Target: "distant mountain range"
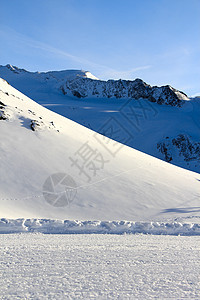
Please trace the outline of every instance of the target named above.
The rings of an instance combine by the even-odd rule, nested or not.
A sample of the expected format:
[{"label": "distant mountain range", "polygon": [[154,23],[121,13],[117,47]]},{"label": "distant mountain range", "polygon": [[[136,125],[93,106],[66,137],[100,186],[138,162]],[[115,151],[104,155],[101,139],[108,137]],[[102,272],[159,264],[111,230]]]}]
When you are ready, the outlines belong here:
[{"label": "distant mountain range", "polygon": [[80,98],[97,98],[114,98],[118,99],[122,98],[127,99],[147,99],[152,102],[174,106],[182,106],[182,100],[189,100],[186,94],[173,88],[169,85],[160,87],[152,87],[140,79],[136,79],[132,81],[128,80],[114,80],[102,81],[97,78],[88,71],[76,70],[55,71],[47,72],[30,72],[10,65],[0,66],[0,74],[8,79],[18,82],[24,79],[29,79],[35,81],[40,81],[43,85],[46,81],[50,81],[51,85],[54,83],[56,86],[55,88],[59,89],[66,95],[74,96]]},{"label": "distant mountain range", "polygon": [[98,79],[89,72],[78,70],[72,70],[45,72],[30,72],[10,65],[0,66],[0,77],[6,79],[9,83],[29,97],[46,107],[89,128],[117,141],[136,149],[176,165],[196,172],[200,172],[200,98],[191,99],[184,93],[168,85],[160,87],[152,87],[139,79],[131,81],[125,80],[113,80],[103,81]]}]

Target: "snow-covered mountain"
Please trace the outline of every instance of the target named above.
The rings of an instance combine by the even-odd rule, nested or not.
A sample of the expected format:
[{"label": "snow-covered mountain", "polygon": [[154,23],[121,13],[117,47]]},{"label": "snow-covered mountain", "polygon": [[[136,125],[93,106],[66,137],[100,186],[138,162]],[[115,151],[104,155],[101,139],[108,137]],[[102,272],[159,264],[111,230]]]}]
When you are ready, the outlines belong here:
[{"label": "snow-covered mountain", "polygon": [[1,135],[0,144],[0,160],[1,164],[0,181],[0,218],[48,218],[90,220],[108,220],[161,221],[199,217],[199,186],[200,178],[199,174],[174,166],[163,161],[116,142],[90,130],[41,106],[12,87],[4,80],[0,78],[0,131]]},{"label": "snow-covered mountain", "polygon": [[15,66],[9,64],[4,67],[5,66],[0,66],[2,70],[4,70],[5,73],[8,70],[14,73],[15,74],[22,75],[22,77],[25,73],[27,77],[28,75],[28,73],[31,77],[34,73],[35,77],[37,77],[42,78],[47,80],[52,79],[60,80],[62,81],[71,80],[77,77],[95,79],[93,80],[98,80],[98,78],[93,75],[88,71],[78,70],[66,70],[60,71],[40,72],[30,72],[24,69],[21,69]]},{"label": "snow-covered mountain", "polygon": [[49,72],[30,72],[11,65],[7,65],[5,66],[0,66],[0,77],[5,79],[22,92],[29,96],[33,98],[32,92],[34,91],[37,99],[39,95],[42,96],[46,96],[50,93],[58,93],[62,94],[61,88],[68,80],[72,80],[76,78],[89,78],[94,80],[98,79],[88,71],[78,70],[51,71]]},{"label": "snow-covered mountain", "polygon": [[152,87],[139,79],[133,81],[119,80],[101,81],[88,72],[71,70],[65,71],[34,73],[8,65],[0,68],[0,76],[22,92],[44,106],[56,112],[104,135],[117,141],[178,166],[200,173],[200,159],[199,154],[200,132],[199,124],[200,114],[200,98],[189,99],[184,93],[169,86],[157,87]]},{"label": "snow-covered mountain", "polygon": [[47,86],[48,86],[47,81],[50,81],[50,86],[55,85],[54,88],[61,90],[64,95],[74,96],[80,98],[96,97],[99,98],[114,98],[121,99],[119,98],[132,99],[147,99],[152,102],[174,106],[180,106],[183,104],[182,100],[189,100],[186,94],[175,89],[169,85],[160,87],[152,87],[140,79],[137,79],[133,81],[127,80],[114,80],[102,81],[97,78],[88,71],[72,70],[61,71],[41,72],[32,73],[11,65],[0,66],[0,73],[1,77],[11,81],[16,85],[23,81],[32,80],[32,88],[38,86],[34,86],[34,81],[39,81]]}]

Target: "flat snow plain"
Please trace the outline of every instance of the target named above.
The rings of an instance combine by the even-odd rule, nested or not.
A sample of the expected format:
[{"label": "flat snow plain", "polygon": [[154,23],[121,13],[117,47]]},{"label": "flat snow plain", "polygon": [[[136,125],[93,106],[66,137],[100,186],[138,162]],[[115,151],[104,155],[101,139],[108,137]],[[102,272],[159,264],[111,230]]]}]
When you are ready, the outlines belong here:
[{"label": "flat snow plain", "polygon": [[0,299],[7,299],[200,299],[199,271],[200,267],[199,251],[200,247],[200,236],[176,236],[134,235],[130,234],[120,235],[83,234],[79,235],[49,235],[28,233],[26,234],[0,234]]}]

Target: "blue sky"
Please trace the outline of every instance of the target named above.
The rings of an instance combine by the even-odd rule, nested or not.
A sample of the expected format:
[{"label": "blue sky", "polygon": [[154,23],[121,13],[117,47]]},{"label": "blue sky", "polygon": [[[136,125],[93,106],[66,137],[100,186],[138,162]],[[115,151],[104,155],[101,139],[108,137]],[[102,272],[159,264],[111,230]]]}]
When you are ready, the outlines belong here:
[{"label": "blue sky", "polygon": [[32,71],[41,71],[71,69],[79,69],[88,70],[100,79],[131,79],[140,78],[152,85],[158,85],[169,84],[191,95],[200,94],[200,0],[8,0],[0,0],[1,13],[0,24],[0,65],[11,64]]}]

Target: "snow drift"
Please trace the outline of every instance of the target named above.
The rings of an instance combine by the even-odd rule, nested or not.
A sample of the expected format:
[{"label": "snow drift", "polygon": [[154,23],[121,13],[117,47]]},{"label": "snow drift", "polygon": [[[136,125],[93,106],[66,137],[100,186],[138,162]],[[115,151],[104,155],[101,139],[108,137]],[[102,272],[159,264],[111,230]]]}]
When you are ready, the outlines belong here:
[{"label": "snow drift", "polygon": [[172,223],[154,222],[141,222],[119,221],[93,221],[61,220],[39,219],[0,219],[0,234],[11,233],[32,233],[55,234],[126,234],[139,234],[170,235],[200,235],[200,224],[190,223],[170,222]]}]

